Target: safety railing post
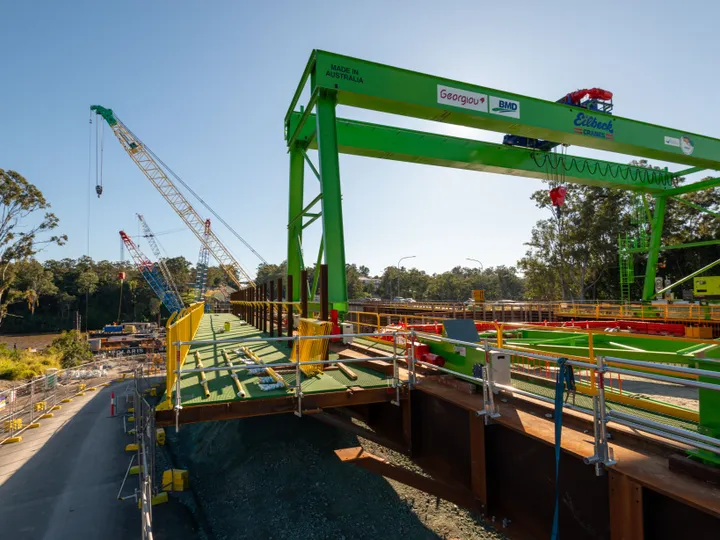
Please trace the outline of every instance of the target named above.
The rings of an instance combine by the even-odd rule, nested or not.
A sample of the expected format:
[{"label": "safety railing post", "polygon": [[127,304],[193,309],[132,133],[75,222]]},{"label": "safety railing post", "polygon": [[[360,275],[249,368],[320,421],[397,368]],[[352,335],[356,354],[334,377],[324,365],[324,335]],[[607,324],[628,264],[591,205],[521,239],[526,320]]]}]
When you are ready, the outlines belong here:
[{"label": "safety railing post", "polygon": [[35,379],[33,376],[30,383],[30,395],[31,393],[30,402],[30,423],[32,424],[34,420],[35,402]]},{"label": "safety railing post", "polygon": [[299,417],[302,417],[302,372],[300,368],[300,359],[299,336],[294,336],[293,341],[293,345],[295,353],[296,372],[296,376],[295,393],[297,401],[298,409],[295,414]]},{"label": "safety railing post", "polygon": [[397,350],[397,332],[393,332],[393,388],[395,388],[396,393],[396,397],[392,404],[400,407],[400,387],[399,374]]},{"label": "safety railing post", "polygon": [[414,329],[411,329],[410,334],[410,343],[408,363],[409,373],[409,384],[410,388],[414,388],[416,383],[415,362],[415,347],[416,333]]},{"label": "safety railing post", "polygon": [[181,377],[180,370],[181,372],[180,357],[180,342],[177,342],[177,352],[176,363],[175,384],[176,402],[175,406],[176,430],[176,434],[179,430],[179,415],[182,408],[181,401]]},{"label": "safety railing post", "polygon": [[488,339],[484,338],[483,342],[484,342],[483,346],[485,353],[486,362],[485,366],[481,367],[481,371],[483,390],[483,400],[485,412],[485,423],[488,424],[491,418],[495,418],[500,416],[494,401],[495,388],[494,386],[492,374],[492,356]]}]

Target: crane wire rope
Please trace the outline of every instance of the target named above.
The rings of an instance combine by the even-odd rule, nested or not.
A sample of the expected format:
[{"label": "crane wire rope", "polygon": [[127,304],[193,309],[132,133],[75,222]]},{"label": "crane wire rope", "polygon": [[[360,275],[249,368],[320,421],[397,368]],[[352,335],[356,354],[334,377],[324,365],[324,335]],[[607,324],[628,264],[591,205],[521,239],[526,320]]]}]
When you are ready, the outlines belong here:
[{"label": "crane wire rope", "polygon": [[[267,261],[242,237],[211,207],[186,183],[146,145],[125,125],[123,124],[125,128],[134,138],[142,143],[146,151],[161,165],[191,194],[214,216],[263,263],[267,265]],[[116,114],[116,118],[120,121],[120,120]]]},{"label": "crane wire rope", "polygon": [[[88,196],[87,203],[86,248],[86,256],[90,259],[90,241],[92,193],[92,122],[92,111],[90,114],[88,128]],[[89,291],[86,291],[85,322],[85,327],[87,333],[88,331],[88,317]],[[80,329],[83,328],[81,324]]]}]

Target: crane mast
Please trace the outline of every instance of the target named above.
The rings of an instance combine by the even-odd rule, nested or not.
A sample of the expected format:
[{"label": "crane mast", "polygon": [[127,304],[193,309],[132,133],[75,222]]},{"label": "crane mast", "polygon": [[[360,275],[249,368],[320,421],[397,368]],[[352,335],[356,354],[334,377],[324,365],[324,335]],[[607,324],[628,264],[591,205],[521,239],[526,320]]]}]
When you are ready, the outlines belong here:
[{"label": "crane mast", "polygon": [[117,117],[112,110],[94,104],[90,109],[103,117],[111,128],[125,150],[145,175],[215,259],[231,280],[240,288],[250,286],[255,287],[255,283],[248,273],[212,231],[206,232],[205,222],[185,197],[177,188],[154,155]]},{"label": "crane mast", "polygon": [[[207,289],[207,285],[209,262],[209,252],[204,242],[200,249],[196,271],[196,280],[195,285],[196,301],[199,302],[204,299]],[[208,237],[210,230],[211,223],[209,219],[205,222],[205,236]]]},{"label": "crane mast", "polygon": [[143,228],[144,236],[147,240],[154,255],[157,261],[160,271],[169,287],[170,292],[174,295],[177,301],[176,303],[183,307],[185,307],[175,282],[166,264],[161,252],[159,243],[149,226],[141,214],[136,214]]},{"label": "crane mast", "polygon": [[120,231],[120,235],[138,270],[156,295],[171,313],[178,312],[183,309],[182,305],[172,292],[159,270],[159,266],[152,263],[140,250],[128,235],[124,231]]}]

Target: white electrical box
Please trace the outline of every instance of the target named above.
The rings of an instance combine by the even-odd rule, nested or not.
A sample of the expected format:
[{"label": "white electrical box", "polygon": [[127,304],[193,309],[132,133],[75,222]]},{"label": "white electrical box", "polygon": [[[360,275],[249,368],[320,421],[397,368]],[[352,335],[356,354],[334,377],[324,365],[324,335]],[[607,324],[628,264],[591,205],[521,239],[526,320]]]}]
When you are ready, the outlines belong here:
[{"label": "white electrical box", "polygon": [[[354,332],[353,328],[353,324],[349,323],[341,323],[341,330],[343,335],[348,334],[353,334]],[[353,337],[343,337],[343,343],[345,344],[349,344],[353,343]]]},{"label": "white electrical box", "polygon": [[[490,351],[491,359],[491,369],[492,381],[495,383],[508,386],[512,386],[511,375],[511,366],[510,355],[496,351]],[[500,390],[496,390],[497,393]]]}]

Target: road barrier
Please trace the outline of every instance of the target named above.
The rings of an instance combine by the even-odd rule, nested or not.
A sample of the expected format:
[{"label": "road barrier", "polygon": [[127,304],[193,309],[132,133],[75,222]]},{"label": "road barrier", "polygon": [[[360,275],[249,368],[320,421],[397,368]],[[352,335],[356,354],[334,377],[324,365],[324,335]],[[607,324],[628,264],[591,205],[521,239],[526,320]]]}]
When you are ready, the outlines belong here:
[{"label": "road barrier", "polygon": [[120,360],[99,359],[67,370],[48,369],[45,374],[0,392],[0,444],[20,442],[24,431],[39,427],[37,420],[49,418],[66,403],[70,403],[75,396],[82,395],[84,391],[93,391],[110,381],[116,375],[117,367],[127,363]]}]

